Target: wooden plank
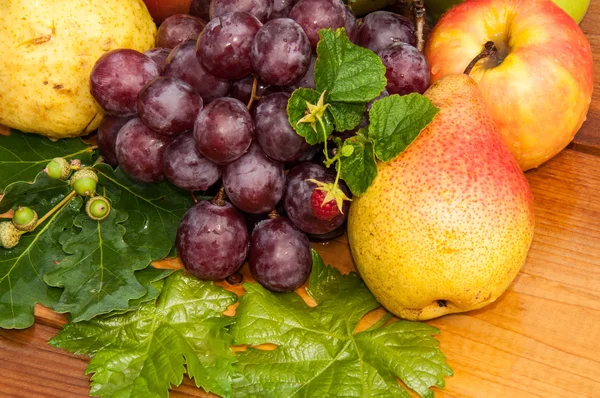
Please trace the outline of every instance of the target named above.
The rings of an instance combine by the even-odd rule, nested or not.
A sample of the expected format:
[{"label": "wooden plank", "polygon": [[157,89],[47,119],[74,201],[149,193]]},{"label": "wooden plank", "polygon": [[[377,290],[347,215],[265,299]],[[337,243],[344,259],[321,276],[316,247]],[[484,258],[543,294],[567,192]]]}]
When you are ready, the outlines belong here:
[{"label": "wooden plank", "polygon": [[[455,372],[455,376],[447,379],[447,389],[435,391],[439,397],[593,397],[600,389],[600,361],[597,354],[600,350],[600,203],[600,174],[600,157],[567,150],[556,158],[527,175],[535,195],[537,221],[535,237],[526,265],[512,286],[497,302],[484,309],[465,314],[448,316],[429,322],[442,330],[438,338]],[[0,359],[0,373],[7,376],[0,379],[0,391],[19,396],[86,396],[89,378],[84,374],[85,360],[51,348],[45,343],[66,319],[39,306],[36,310],[36,326],[24,331],[0,331]],[[354,268],[345,236],[327,243],[314,245],[326,261],[337,266],[345,272]],[[171,397],[206,397],[187,378],[183,385],[173,391]],[[376,319],[376,313],[363,323],[364,328]],[[177,261],[162,264],[177,267]]]},{"label": "wooden plank", "polygon": [[600,154],[600,1],[591,1],[589,9],[580,26],[587,37],[593,50],[594,68],[594,93],[586,121],[574,139],[571,147],[578,150],[595,154]]}]

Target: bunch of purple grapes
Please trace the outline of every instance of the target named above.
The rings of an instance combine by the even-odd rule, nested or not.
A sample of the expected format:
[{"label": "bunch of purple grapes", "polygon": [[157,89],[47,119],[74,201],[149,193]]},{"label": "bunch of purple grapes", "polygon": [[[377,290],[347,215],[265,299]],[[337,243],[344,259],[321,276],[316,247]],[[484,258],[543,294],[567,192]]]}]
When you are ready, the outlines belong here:
[{"label": "bunch of purple grapes", "polygon": [[[310,239],[329,239],[344,233],[349,203],[345,202],[341,212],[329,219],[318,218],[313,212],[311,196],[317,187],[310,179],[332,184],[336,174],[323,166],[316,155],[321,148],[309,146],[289,125],[286,109],[290,93],[299,87],[316,88],[313,76],[319,29],[344,27],[351,41],[379,54],[387,69],[387,94],[423,92],[429,84],[429,72],[423,56],[415,47],[414,24],[405,17],[386,11],[374,12],[359,20],[339,0],[213,0],[192,2],[191,15],[175,15],[164,21],[158,29],[156,47],[144,53],[126,49],[111,50],[98,60],[91,74],[91,93],[108,115],[98,131],[98,145],[106,162],[121,169],[132,178],[142,183],[152,183],[166,179],[182,190],[216,194],[212,201],[200,201],[185,213],[177,232],[177,248],[185,268],[202,279],[219,280],[232,276],[248,259],[253,276],[268,289],[283,292],[292,290],[305,282],[311,270]],[[341,182],[341,189],[349,196],[348,188]]]}]

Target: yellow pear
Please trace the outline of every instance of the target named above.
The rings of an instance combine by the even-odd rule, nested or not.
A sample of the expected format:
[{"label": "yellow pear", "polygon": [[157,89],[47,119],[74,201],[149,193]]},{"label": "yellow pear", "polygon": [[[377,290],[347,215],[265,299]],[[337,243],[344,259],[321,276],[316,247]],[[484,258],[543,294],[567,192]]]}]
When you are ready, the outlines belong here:
[{"label": "yellow pear", "polygon": [[433,121],[403,153],[390,162],[378,164],[378,175],[365,194],[353,200],[349,214],[348,235],[354,260],[361,275],[379,302],[397,316],[412,320],[426,320],[447,314],[478,309],[496,300],[508,287],[524,264],[534,231],[533,196],[525,176],[509,151],[492,119],[474,80],[466,75],[452,75],[441,79],[429,88],[425,95],[441,110]]}]

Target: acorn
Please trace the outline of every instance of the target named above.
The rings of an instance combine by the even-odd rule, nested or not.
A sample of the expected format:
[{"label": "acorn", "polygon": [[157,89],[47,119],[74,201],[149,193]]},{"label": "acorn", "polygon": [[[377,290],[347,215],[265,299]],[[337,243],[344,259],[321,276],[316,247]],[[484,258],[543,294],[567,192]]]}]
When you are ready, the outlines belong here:
[{"label": "acorn", "polygon": [[57,179],[66,180],[71,172],[71,167],[69,163],[63,157],[58,157],[53,159],[49,162],[44,170],[50,178]]},{"label": "acorn", "polygon": [[111,206],[109,202],[105,197],[101,196],[94,196],[87,201],[86,208],[86,212],[89,217],[93,220],[99,221],[105,219],[109,214],[111,210]]},{"label": "acorn", "polygon": [[6,221],[4,222],[0,222],[0,243],[4,248],[9,249],[15,247],[18,243],[20,239],[20,235],[19,231],[11,221]]},{"label": "acorn", "polygon": [[75,172],[72,176],[70,182],[73,188],[79,195],[84,196],[91,196],[95,193],[96,187],[98,180],[97,176],[93,169],[89,168],[85,168]]},{"label": "acorn", "polygon": [[19,207],[14,213],[12,220],[12,222],[16,228],[20,231],[26,232],[30,232],[34,230],[36,226],[38,219],[38,215],[35,211],[28,207]]}]

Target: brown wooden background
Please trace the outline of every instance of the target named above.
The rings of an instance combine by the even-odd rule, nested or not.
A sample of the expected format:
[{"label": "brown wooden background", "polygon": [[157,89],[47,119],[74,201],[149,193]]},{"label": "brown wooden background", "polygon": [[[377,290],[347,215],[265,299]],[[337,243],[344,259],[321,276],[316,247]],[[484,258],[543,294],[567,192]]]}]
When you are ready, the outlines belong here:
[{"label": "brown wooden background", "polygon": [[[526,265],[508,291],[496,302],[487,308],[466,314],[449,316],[429,322],[441,330],[441,346],[455,372],[443,390],[436,390],[437,397],[600,397],[600,1],[592,1],[589,12],[581,25],[594,50],[596,90],[587,121],[569,148],[537,170],[527,173],[536,199],[536,232]],[[84,397],[89,395],[89,379],[84,373],[88,360],[49,347],[47,342],[66,320],[39,305],[36,309],[36,325],[24,331],[0,330],[0,397]],[[342,237],[327,244],[315,245],[326,261],[345,270],[353,268],[346,240]],[[183,385],[171,392],[171,397],[205,396],[187,378]]]}]

